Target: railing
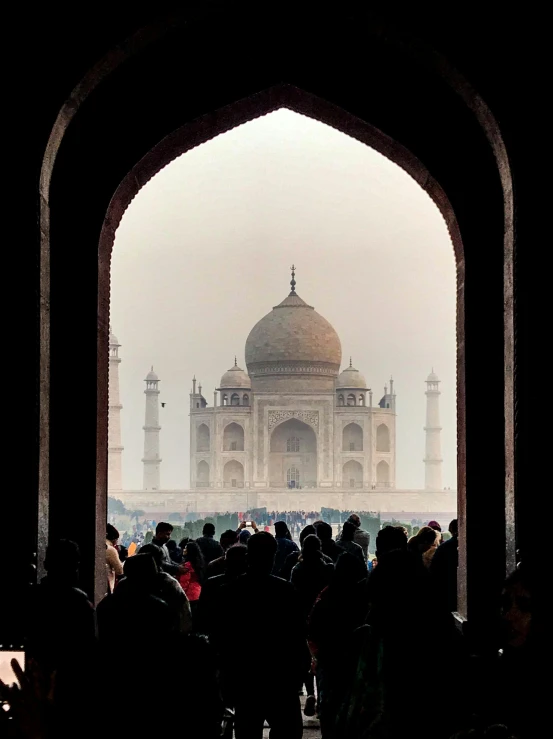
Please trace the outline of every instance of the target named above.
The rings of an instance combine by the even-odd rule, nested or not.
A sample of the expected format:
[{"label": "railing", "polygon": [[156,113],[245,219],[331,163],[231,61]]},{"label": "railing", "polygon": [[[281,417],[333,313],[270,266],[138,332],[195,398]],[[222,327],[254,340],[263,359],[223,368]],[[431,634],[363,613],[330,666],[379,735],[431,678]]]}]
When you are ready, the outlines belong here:
[{"label": "railing", "polygon": [[363,481],[355,481],[353,482],[349,481],[345,481],[342,483],[342,487],[348,489],[362,488],[365,486],[364,485]]},{"label": "railing", "polygon": [[211,482],[201,481],[197,481],[196,484],[196,488],[208,488],[212,487],[212,483]]},{"label": "railing", "polygon": [[244,482],[236,481],[232,482],[223,482],[223,487],[226,488],[235,488],[233,489],[240,488],[244,488]]},{"label": "railing", "polygon": [[377,483],[372,483],[370,486],[371,489],[381,489],[390,488],[394,485],[390,482],[375,482]]}]

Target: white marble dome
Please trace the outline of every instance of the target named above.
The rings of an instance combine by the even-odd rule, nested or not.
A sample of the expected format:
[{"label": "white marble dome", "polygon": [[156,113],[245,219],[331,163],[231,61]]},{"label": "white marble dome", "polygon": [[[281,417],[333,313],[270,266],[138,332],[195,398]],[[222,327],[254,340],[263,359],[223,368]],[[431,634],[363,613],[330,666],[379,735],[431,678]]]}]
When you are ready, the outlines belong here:
[{"label": "white marble dome", "polygon": [[308,305],[293,291],[277,306],[254,326],[247,339],[245,348],[246,362],[250,375],[268,372],[302,372],[317,373],[337,376],[341,360],[341,344],[338,335],[329,322]]},{"label": "white marble dome", "polygon": [[220,388],[235,389],[251,389],[251,382],[249,377],[246,372],[235,364],[235,365],[225,372],[220,381]]},{"label": "white marble dome", "polygon": [[367,385],[366,380],[362,374],[350,364],[350,366],[341,372],[338,378],[337,385],[337,389],[360,389],[367,390]]},{"label": "white marble dome", "polygon": [[148,373],[145,379],[148,382],[155,382],[159,381],[158,375],[155,373],[152,366],[151,370]]}]

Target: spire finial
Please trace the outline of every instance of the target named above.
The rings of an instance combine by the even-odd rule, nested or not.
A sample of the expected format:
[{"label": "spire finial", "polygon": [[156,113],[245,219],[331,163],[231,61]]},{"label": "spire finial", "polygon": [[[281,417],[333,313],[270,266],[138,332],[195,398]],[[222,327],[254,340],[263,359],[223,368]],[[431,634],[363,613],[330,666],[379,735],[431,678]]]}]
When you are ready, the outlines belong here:
[{"label": "spire finial", "polygon": [[350,355],[349,367],[352,368],[352,358]]},{"label": "spire finial", "polygon": [[152,373],[153,372],[154,368],[152,364],[151,369]]},{"label": "spire finial", "polygon": [[237,358],[235,354],[234,363],[234,367],[237,367]]},{"label": "spire finial", "polygon": [[291,291],[290,295],[296,294],[295,293],[295,288],[296,284],[295,277],[295,271],[296,269],[294,264],[290,267],[291,271],[292,278],[290,283],[291,287]]}]

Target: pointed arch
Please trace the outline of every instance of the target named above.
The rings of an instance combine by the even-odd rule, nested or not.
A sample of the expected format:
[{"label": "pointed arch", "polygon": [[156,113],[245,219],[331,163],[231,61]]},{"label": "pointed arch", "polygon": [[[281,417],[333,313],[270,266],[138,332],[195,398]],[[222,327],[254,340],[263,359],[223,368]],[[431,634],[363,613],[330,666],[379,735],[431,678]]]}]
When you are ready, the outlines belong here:
[{"label": "pointed arch", "polygon": [[384,452],[386,453],[390,452],[390,432],[389,427],[383,423],[378,425],[376,432],[376,450],[380,452]]},{"label": "pointed arch", "polygon": [[202,423],[197,427],[196,438],[196,452],[210,452],[210,430],[207,424]]},{"label": "pointed arch", "polygon": [[244,430],[242,426],[235,422],[233,422],[225,426],[223,434],[223,451],[244,451]]},{"label": "pointed arch", "polygon": [[348,452],[357,451],[355,452],[363,451],[363,430],[359,424],[352,422],[345,426],[342,433],[342,452]]}]

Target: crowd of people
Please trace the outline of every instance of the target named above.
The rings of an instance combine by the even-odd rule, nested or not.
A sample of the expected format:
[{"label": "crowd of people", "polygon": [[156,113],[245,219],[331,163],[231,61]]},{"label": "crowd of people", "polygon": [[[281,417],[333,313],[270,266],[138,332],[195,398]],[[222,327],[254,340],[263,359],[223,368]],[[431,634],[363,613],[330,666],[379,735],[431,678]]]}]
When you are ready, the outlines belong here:
[{"label": "crowd of people", "polygon": [[[368,566],[370,538],[353,512],[335,539],[330,524],[316,519],[302,527],[299,545],[293,540],[287,520],[275,520],[274,535],[247,521],[215,538],[215,527],[208,522],[197,540],[173,541],[171,523],[158,522],[153,539],[132,556],[120,549],[117,530],[108,524],[106,535],[106,596],[95,609],[78,585],[79,547],[64,539],[50,544],[45,564],[47,576],[31,593],[27,673],[19,672],[21,688],[1,687],[11,710],[2,713],[11,735],[37,738],[73,735],[92,705],[99,683],[103,685],[101,724],[107,733],[121,733],[123,716],[137,718],[142,729],[151,725],[164,733],[178,726],[181,736],[259,739],[267,722],[273,739],[300,739],[304,731],[300,695],[305,691],[304,714],[319,717],[323,739],[394,739],[405,736],[526,738],[536,736],[514,685],[518,671],[531,664],[533,639],[532,581],[523,563],[506,582],[503,598],[503,622],[506,628],[501,655],[476,669],[479,680],[466,680],[472,664],[453,621],[457,594],[458,532],[456,520],[449,524],[450,539],[443,541],[439,523],[431,522],[410,539],[402,526],[384,526],[376,536],[374,561]],[[529,683],[522,688],[524,701],[533,702]]]}]

